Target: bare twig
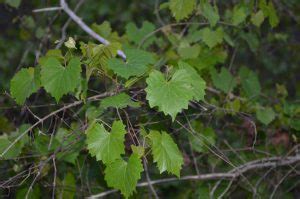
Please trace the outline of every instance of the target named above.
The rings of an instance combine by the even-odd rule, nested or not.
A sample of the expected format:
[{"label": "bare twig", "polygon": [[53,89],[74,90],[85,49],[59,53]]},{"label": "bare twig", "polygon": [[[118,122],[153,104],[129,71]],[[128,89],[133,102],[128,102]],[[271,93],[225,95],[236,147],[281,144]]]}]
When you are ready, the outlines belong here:
[{"label": "bare twig", "polygon": [[[61,38],[58,43],[57,42],[56,49],[57,49],[61,47],[66,38],[66,31],[69,25],[72,20],[73,19],[69,18],[68,19],[66,22],[63,26],[61,30]],[[80,0],[77,4],[74,10],[75,14],[77,11],[83,3],[86,0]]]},{"label": "bare twig", "polygon": [[[214,173],[204,174],[198,175],[186,176],[179,178],[170,178],[155,180],[151,181],[150,184],[155,185],[153,184],[157,184],[168,183],[177,181],[198,180],[208,180],[223,179],[232,180],[237,178],[242,175],[242,174],[252,170],[267,168],[272,167],[277,167],[290,165],[295,163],[300,162],[300,155],[295,155],[297,156],[278,157],[266,158],[253,161],[251,161],[236,168],[228,172],[222,173]],[[95,198],[99,198],[118,192],[118,190],[109,190],[89,197],[87,197],[91,199]],[[138,182],[137,187],[142,187],[149,186],[149,182],[147,181],[145,182],[139,183]]]},{"label": "bare twig", "polygon": [[53,11],[62,10],[62,7],[47,7],[49,8],[46,8],[36,9],[31,12],[37,13],[40,12],[46,12]]}]

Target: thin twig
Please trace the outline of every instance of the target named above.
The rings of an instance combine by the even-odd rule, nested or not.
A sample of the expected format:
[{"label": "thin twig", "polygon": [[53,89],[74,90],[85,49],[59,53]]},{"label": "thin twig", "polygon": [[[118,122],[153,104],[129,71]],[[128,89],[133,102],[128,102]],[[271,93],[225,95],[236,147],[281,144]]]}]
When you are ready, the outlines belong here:
[{"label": "thin twig", "polygon": [[62,10],[62,7],[47,7],[49,8],[46,8],[36,9],[31,12],[37,13],[40,12],[46,12],[53,11]]}]

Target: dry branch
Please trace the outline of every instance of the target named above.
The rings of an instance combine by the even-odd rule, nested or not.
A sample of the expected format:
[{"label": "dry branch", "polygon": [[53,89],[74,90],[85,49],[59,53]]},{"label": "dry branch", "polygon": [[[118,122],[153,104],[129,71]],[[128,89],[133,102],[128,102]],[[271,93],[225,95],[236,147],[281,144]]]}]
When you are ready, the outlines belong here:
[{"label": "dry branch", "polygon": [[[146,182],[139,183],[138,182],[137,187],[142,187],[149,186],[149,182],[152,185],[158,184],[167,183],[178,181],[199,180],[211,180],[220,179],[233,180],[237,178],[243,174],[249,171],[259,169],[284,166],[291,165],[300,162],[300,155],[295,155],[297,156],[277,157],[267,158],[251,161],[231,170],[232,171],[221,173],[215,173],[205,174],[186,176],[179,178],[169,178],[163,179],[153,180],[150,182],[146,181]],[[112,189],[114,190],[109,190],[101,193],[89,196],[88,198],[91,199],[99,198],[118,192],[118,190]]]}]

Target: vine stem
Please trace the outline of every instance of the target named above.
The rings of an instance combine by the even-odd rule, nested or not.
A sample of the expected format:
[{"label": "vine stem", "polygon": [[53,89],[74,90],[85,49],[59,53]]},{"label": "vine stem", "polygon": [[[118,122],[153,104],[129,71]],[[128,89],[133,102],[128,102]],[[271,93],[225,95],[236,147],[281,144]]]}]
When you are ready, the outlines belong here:
[{"label": "vine stem", "polygon": [[[60,6],[65,13],[68,14],[69,17],[82,29],[92,37],[99,41],[100,42],[105,45],[109,45],[110,43],[110,42],[102,37],[94,31],[87,25],[83,22],[83,20],[76,15],[69,7],[65,0],[60,0]],[[117,53],[119,56],[125,60],[126,60],[126,56],[124,52],[120,50],[118,50]]]}]

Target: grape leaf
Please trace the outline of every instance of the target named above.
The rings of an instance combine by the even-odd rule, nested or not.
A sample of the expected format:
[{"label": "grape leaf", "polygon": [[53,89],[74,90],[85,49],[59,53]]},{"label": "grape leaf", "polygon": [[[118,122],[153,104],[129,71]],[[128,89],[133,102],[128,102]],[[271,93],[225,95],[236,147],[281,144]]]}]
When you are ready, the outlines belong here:
[{"label": "grape leaf", "polygon": [[191,83],[191,79],[189,74],[185,70],[181,70],[177,70],[169,81],[165,79],[164,75],[160,71],[155,71],[151,72],[149,76],[146,80],[147,84],[148,85],[146,89],[147,95],[146,97],[149,102],[151,108],[158,106],[159,110],[163,112],[166,116],[167,114],[171,116],[174,122],[176,115],[183,109],[188,109],[189,100],[192,100],[194,96],[194,88]]},{"label": "grape leaf", "polygon": [[224,33],[221,27],[216,30],[215,31],[210,29],[211,28],[204,28],[202,31],[203,42],[210,48],[212,48],[219,44],[223,42]]},{"label": "grape leaf", "polygon": [[233,11],[232,18],[232,24],[234,25],[238,25],[243,22],[244,22],[248,14],[247,15],[247,11],[245,7],[243,6],[235,6]]},{"label": "grape leaf", "polygon": [[104,21],[104,22],[99,25],[100,24],[93,23],[92,26],[91,26],[94,31],[105,38],[108,38],[110,35],[112,31],[112,29],[110,23],[108,21]]},{"label": "grape leaf", "polygon": [[179,21],[186,18],[192,13],[196,6],[196,0],[170,0],[170,4],[169,6],[172,13],[176,20]]},{"label": "grape leaf", "polygon": [[108,67],[112,70],[118,75],[126,79],[127,79],[132,76],[140,76],[148,70],[149,65],[154,63],[154,59],[152,55],[148,52],[142,50],[134,49],[128,49],[124,51],[127,57],[126,63],[120,59],[115,58],[108,60]]},{"label": "grape leaf", "polygon": [[256,111],[256,116],[259,121],[264,124],[267,125],[272,122],[275,118],[275,113],[271,107],[267,107],[265,108],[258,108]]},{"label": "grape leaf", "polygon": [[80,82],[81,74],[81,64],[79,58],[72,58],[69,62],[68,66],[67,67],[63,67],[57,59],[53,57],[49,57],[42,66],[41,73],[41,80],[42,84],[48,93],[49,92],[54,98],[55,96],[56,101],[58,102],[61,97],[66,94],[75,90],[75,89]]},{"label": "grape leaf", "polygon": [[251,21],[255,26],[260,27],[264,20],[264,18],[265,18],[262,10],[259,11],[251,16]]},{"label": "grape leaf", "polygon": [[180,177],[180,171],[183,164],[183,157],[176,144],[173,140],[170,135],[165,132],[160,133],[157,131],[151,131],[149,135],[148,135],[151,141],[151,146],[152,154],[154,158],[154,162],[156,162],[161,173],[165,171],[167,171],[179,177]]},{"label": "grape leaf", "polygon": [[220,18],[219,14],[217,9],[212,6],[211,5],[210,3],[206,2],[205,1],[202,5],[202,13],[205,18],[207,18],[212,28],[213,27],[216,25]]},{"label": "grape leaf", "polygon": [[143,171],[143,167],[140,159],[137,154],[133,153],[127,162],[122,159],[118,159],[111,163],[107,165],[107,166],[104,172],[105,172],[105,179],[109,187],[112,187],[120,190],[123,195],[127,198],[134,192],[137,184],[137,182],[141,177],[141,172]]},{"label": "grape leaf", "polygon": [[93,156],[95,156],[98,161],[102,160],[104,164],[110,163],[111,162],[121,157],[120,156],[120,155],[125,153],[124,148],[124,143],[125,139],[124,137],[126,133],[125,127],[121,121],[115,121],[112,126],[111,131],[109,134],[102,124],[96,123],[92,124],[86,131],[87,137],[86,143],[87,141],[87,147],[89,151],[89,153]]},{"label": "grape leaf", "polygon": [[208,68],[208,69],[213,67],[217,64],[220,63],[224,63],[227,57],[227,53],[224,49],[220,48],[216,48],[210,49],[207,47],[203,48],[202,47],[199,55],[198,58],[191,60],[190,59],[188,63],[200,71],[204,69]]},{"label": "grape leaf", "polygon": [[263,12],[264,16],[269,18],[269,23],[273,28],[276,27],[279,23],[279,19],[276,12],[276,9],[275,9],[273,4],[272,1],[269,1],[268,5],[266,1],[267,0],[260,0],[259,3],[259,7]]},{"label": "grape leaf", "polygon": [[236,85],[236,81],[234,78],[226,68],[223,67],[222,66],[220,74],[219,72],[218,74],[214,68],[211,69],[211,75],[214,86],[219,89],[225,92],[226,93],[232,91]]},{"label": "grape leaf", "polygon": [[242,80],[241,82],[243,90],[244,90],[247,97],[254,97],[259,95],[261,91],[261,88],[259,80],[257,74],[245,67],[241,67],[241,68],[239,71],[239,75],[241,80]]},{"label": "grape leaf", "polygon": [[120,94],[109,97],[106,98],[101,101],[101,106],[103,109],[107,109],[108,107],[123,108],[128,107],[126,106],[138,107],[139,105],[138,103],[131,100],[130,96],[124,93],[120,93]]},{"label": "grape leaf", "polygon": [[[148,34],[153,32],[155,30],[155,26],[151,23],[147,21],[144,21],[141,28],[137,28],[137,26],[133,23],[132,22],[126,25],[126,33],[130,41],[137,45],[139,45]],[[153,36],[149,38],[143,43],[143,47],[146,48],[154,42],[155,38]]]},{"label": "grape leaf", "polygon": [[189,43],[185,42],[181,42],[179,46],[177,51],[178,51],[179,54],[182,59],[186,59],[197,58],[199,54],[200,50],[200,46],[197,44],[195,44],[191,46]]},{"label": "grape leaf", "polygon": [[196,101],[203,100],[205,95],[206,82],[205,82],[193,67],[192,68],[189,64],[180,61],[180,62],[178,63],[179,69],[183,69],[186,70],[189,75],[190,73],[190,81],[193,87],[194,98]]},{"label": "grape leaf", "polygon": [[269,22],[272,28],[276,27],[279,23],[279,19],[277,15],[276,11],[272,2],[273,1],[269,1],[268,8],[269,6],[269,15],[268,13],[269,18]]},{"label": "grape leaf", "polygon": [[11,81],[10,90],[12,95],[18,104],[22,104],[25,102],[26,98],[30,96],[30,95],[38,90],[40,86],[40,83],[36,77],[35,79],[35,69],[31,67],[29,68],[25,68],[21,69],[18,73],[17,72]]}]

